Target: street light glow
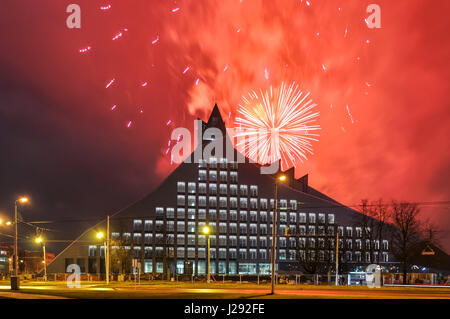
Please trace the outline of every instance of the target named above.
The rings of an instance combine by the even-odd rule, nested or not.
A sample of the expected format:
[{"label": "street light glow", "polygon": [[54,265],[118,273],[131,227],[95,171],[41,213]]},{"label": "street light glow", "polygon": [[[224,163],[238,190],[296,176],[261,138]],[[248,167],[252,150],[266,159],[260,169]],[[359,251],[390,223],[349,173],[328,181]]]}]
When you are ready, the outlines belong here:
[{"label": "street light glow", "polygon": [[43,242],[43,238],[40,236],[35,238],[35,243],[39,244]]},{"label": "street light glow", "polygon": [[13,223],[11,221],[7,221],[5,224],[8,226],[9,226]]},{"label": "street light glow", "polygon": [[23,197],[19,198],[19,201],[24,204],[25,203],[26,203],[30,200],[26,197]]},{"label": "street light glow", "polygon": [[281,181],[285,181],[286,179],[286,175],[281,175],[278,179]]},{"label": "street light glow", "polygon": [[98,239],[102,239],[104,236],[103,232],[98,232],[96,235],[96,236]]},{"label": "street light glow", "polygon": [[211,229],[207,226],[204,226],[203,228],[203,232],[205,235],[209,234],[210,230]]}]

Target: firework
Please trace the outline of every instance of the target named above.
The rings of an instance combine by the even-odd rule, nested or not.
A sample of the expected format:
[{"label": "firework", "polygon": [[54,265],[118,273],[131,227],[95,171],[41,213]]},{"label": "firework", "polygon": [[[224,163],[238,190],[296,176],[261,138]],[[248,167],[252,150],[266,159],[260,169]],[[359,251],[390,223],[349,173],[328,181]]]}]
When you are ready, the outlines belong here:
[{"label": "firework", "polygon": [[85,53],[90,50],[91,50],[91,46],[88,46],[79,50],[80,53]]},{"label": "firework", "polygon": [[108,5],[102,6],[101,5],[100,10],[104,10],[102,11],[108,10],[112,7],[111,6],[109,3]]},{"label": "firework", "polygon": [[187,66],[182,73],[183,74],[185,74],[190,68],[190,66]]},{"label": "firework", "polygon": [[109,88],[115,81],[115,78],[114,78],[108,82],[105,87],[105,88]]},{"label": "firework", "polygon": [[317,105],[309,98],[310,94],[300,91],[297,84],[294,82],[287,87],[283,82],[279,88],[270,88],[266,91],[260,90],[259,94],[254,91],[243,97],[243,103],[239,104],[238,115],[235,120],[235,126],[237,141],[236,146],[239,151],[247,157],[261,164],[268,164],[281,159],[282,169],[295,166],[297,161],[303,161],[307,159],[307,154],[313,154],[311,141],[318,141],[318,136],[315,132],[321,127],[313,124],[319,116],[319,112],[314,112],[313,108]]}]

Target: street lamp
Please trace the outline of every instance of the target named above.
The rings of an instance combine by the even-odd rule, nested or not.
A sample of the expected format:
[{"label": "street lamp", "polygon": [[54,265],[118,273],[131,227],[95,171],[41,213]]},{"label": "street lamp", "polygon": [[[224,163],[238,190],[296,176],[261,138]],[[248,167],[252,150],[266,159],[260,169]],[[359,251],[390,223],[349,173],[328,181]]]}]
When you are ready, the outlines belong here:
[{"label": "street lamp", "polygon": [[14,251],[15,257],[14,255],[15,267],[15,276],[11,278],[11,289],[13,290],[17,290],[19,289],[18,268],[19,268],[18,261],[18,205],[19,203],[24,204],[28,202],[30,200],[26,197],[20,197],[19,199],[15,200],[15,212],[14,216],[15,232],[15,244]]},{"label": "street lamp", "polygon": [[[105,271],[106,283],[109,284],[109,217],[108,215],[107,226],[107,234],[105,240],[104,238],[105,255]],[[103,239],[105,236],[106,235],[102,232],[98,232],[96,235],[96,236],[99,240]]]},{"label": "street lamp", "polygon": [[207,283],[210,283],[210,238],[209,233],[210,235],[210,229],[208,225],[207,225],[203,227],[202,231],[205,236],[206,234],[207,240]]},{"label": "street lamp", "polygon": [[42,236],[40,236],[35,238],[35,243],[40,244],[42,244],[43,250],[43,255],[44,273],[44,281],[47,281],[47,276],[46,259],[46,251],[45,242]]},{"label": "street lamp", "polygon": [[271,274],[271,294],[274,294],[275,280],[275,270],[276,252],[276,248],[277,226],[277,212],[278,182],[285,182],[287,179],[286,175],[280,175],[275,179],[275,183],[274,206],[273,214],[272,229],[272,237],[271,260],[271,267],[272,265]]}]

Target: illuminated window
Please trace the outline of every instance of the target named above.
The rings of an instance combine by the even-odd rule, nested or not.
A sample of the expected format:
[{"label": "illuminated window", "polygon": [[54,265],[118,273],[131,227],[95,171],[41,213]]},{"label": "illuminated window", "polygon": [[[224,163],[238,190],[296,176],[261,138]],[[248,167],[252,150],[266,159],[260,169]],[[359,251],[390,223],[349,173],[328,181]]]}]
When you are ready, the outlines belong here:
[{"label": "illuminated window", "polygon": [[309,216],[309,223],[315,223],[316,221],[316,214],[312,213],[310,213]]},{"label": "illuminated window", "polygon": [[212,195],[216,195],[217,193],[217,184],[213,183],[210,183],[209,186],[209,194]]},{"label": "illuminated window", "polygon": [[333,214],[328,214],[328,223],[330,224],[334,224],[335,220],[335,215]]},{"label": "illuminated window", "polygon": [[184,219],[185,215],[185,209],[183,208],[177,208],[177,218],[180,219]]},{"label": "illuminated window", "polygon": [[195,209],[188,209],[188,219],[195,220],[195,217],[196,213]]},{"label": "illuminated window", "polygon": [[136,231],[141,231],[142,229],[142,220],[134,220],[133,225],[133,230]]},{"label": "illuminated window", "polygon": [[209,173],[209,181],[217,181],[217,171],[215,170],[210,170]]},{"label": "illuminated window", "polygon": [[184,206],[185,204],[185,196],[183,195],[178,195],[177,198],[177,205],[180,206]]},{"label": "illuminated window", "polygon": [[236,196],[237,194],[237,185],[230,185],[230,195],[232,195]]},{"label": "illuminated window", "polygon": [[195,207],[196,203],[196,197],[194,196],[188,196],[188,206],[193,207]]},{"label": "illuminated window", "polygon": [[226,182],[227,180],[227,175],[228,175],[227,171],[220,171],[220,181],[222,182]]},{"label": "illuminated window", "polygon": [[188,184],[188,193],[192,194],[196,192],[196,183],[192,182],[191,182],[189,183]]},{"label": "illuminated window", "polygon": [[230,172],[230,181],[233,183],[237,183],[238,181],[238,177],[237,172]]},{"label": "illuminated window", "polygon": [[204,209],[199,209],[198,212],[198,219],[201,220],[205,220],[206,218],[206,210]]},{"label": "illuminated window", "polygon": [[227,184],[220,184],[219,189],[221,195],[226,195],[227,193]]},{"label": "illuminated window", "polygon": [[201,181],[206,181],[207,177],[206,177],[207,175],[206,170],[199,170],[199,178],[197,178]]},{"label": "illuminated window", "polygon": [[254,185],[251,185],[250,188],[250,194],[253,198],[254,197],[258,196],[258,186]]},{"label": "illuminated window", "polygon": [[198,186],[198,190],[199,194],[206,194],[206,183],[199,183]]},{"label": "illuminated window", "polygon": [[230,210],[230,218],[232,221],[236,221],[237,219],[237,211],[235,210]]},{"label": "illuminated window", "polygon": [[296,211],[297,209],[297,201],[295,200],[290,200],[290,201],[289,205],[291,210]]},{"label": "illuminated window", "polygon": [[185,191],[185,182],[177,182],[177,191],[181,193],[184,193]]}]

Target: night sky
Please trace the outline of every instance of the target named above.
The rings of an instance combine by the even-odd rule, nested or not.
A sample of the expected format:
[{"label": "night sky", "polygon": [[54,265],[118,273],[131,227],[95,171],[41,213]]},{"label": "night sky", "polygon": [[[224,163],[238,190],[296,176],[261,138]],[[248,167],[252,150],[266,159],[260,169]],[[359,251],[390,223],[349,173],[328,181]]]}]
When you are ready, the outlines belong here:
[{"label": "night sky", "polygon": [[[357,205],[362,198],[423,202],[450,200],[450,162],[449,67],[450,45],[448,41],[450,2],[445,0],[349,1],[288,0],[276,1],[228,0],[221,1],[79,0],[3,0],[0,10],[0,216],[12,216],[14,199],[23,194],[30,196],[31,204],[22,209],[25,221],[60,221],[45,226],[53,230],[48,236],[54,239],[72,239],[96,221],[139,199],[156,187],[176,166],[170,164],[170,132],[176,127],[193,128],[193,120],[198,117],[205,121],[216,101],[228,125],[232,125],[241,97],[249,92],[295,80],[318,103],[320,136],[308,161],[297,165],[296,176],[309,173],[310,185],[347,205]],[[443,246],[450,252],[450,210],[448,205],[423,206],[424,216],[436,222],[444,232]],[[381,29],[369,29],[364,21],[367,16],[366,8],[372,2],[381,6]],[[81,29],[68,29],[66,8],[71,2],[81,6]]]}]

